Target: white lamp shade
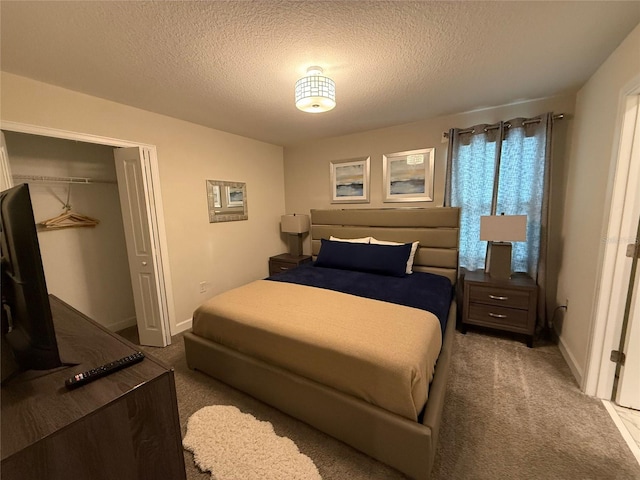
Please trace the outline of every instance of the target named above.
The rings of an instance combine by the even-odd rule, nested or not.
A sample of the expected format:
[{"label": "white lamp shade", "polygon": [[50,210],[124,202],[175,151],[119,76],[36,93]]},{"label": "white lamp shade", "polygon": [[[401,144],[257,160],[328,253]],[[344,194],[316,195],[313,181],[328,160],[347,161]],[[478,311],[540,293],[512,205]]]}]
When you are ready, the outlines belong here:
[{"label": "white lamp shade", "polygon": [[527,219],[526,215],[500,215],[496,216],[481,216],[480,229],[480,241],[506,242],[526,241],[526,228]]},{"label": "white lamp shade", "polygon": [[281,215],[281,232],[286,233],[298,234],[308,232],[310,227],[310,220],[308,215],[299,215],[294,214],[290,215]]}]

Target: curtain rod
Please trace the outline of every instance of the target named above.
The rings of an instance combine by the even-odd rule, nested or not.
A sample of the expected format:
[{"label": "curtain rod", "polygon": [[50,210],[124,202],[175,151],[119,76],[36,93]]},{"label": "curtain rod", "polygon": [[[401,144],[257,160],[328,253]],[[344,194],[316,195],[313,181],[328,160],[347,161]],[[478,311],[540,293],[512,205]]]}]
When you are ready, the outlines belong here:
[{"label": "curtain rod", "polygon": [[[538,123],[542,120],[539,119],[532,119],[523,121],[523,125]],[[560,113],[552,116],[553,120],[561,120],[564,118],[564,114]],[[470,129],[460,130],[459,134],[471,133],[475,132],[473,128],[468,128]],[[499,128],[498,124],[493,126],[489,126],[484,129],[486,130],[497,129]],[[449,132],[443,132],[443,138],[449,138]],[[511,125],[506,124],[508,128]]]},{"label": "curtain rod", "polygon": [[108,180],[94,179],[83,177],[61,177],[53,176],[31,175],[26,175],[14,174],[12,179],[17,180],[31,181],[38,183],[54,183],[77,184],[88,184],[97,183],[116,184],[117,182],[113,180]]}]

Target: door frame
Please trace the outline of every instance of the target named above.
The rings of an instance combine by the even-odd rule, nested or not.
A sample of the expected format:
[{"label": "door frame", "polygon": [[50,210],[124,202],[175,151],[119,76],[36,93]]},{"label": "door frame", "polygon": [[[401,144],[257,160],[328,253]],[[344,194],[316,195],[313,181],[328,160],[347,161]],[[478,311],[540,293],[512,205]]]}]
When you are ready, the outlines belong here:
[{"label": "door frame", "polygon": [[629,225],[623,224],[624,205],[630,194],[640,195],[640,179],[629,175],[632,167],[631,146],[634,132],[627,127],[629,106],[640,93],[640,75],[638,75],[621,90],[613,145],[611,173],[608,189],[608,203],[606,207],[608,214],[603,223],[604,243],[594,310],[594,318],[591,329],[591,339],[587,359],[587,368],[582,387],[583,393],[607,400],[611,399],[615,373],[615,364],[609,359],[611,351],[618,349],[623,321],[624,304],[627,292],[630,269],[630,263],[621,270],[618,259],[621,252],[631,240],[626,238],[620,238],[620,233],[628,229]]},{"label": "door frame", "polygon": [[[170,273],[162,199],[160,188],[160,179],[157,156],[157,150],[155,145],[83,133],[9,121],[0,121],[0,129],[15,132],[103,145],[119,148],[126,147],[140,147],[149,153],[150,172],[153,185],[152,191],[146,190],[145,200],[149,211],[153,213],[150,217],[152,242],[157,246],[159,268],[157,274],[158,282],[163,283],[158,290],[158,304],[162,306],[160,310],[168,346],[171,342],[171,324],[175,324],[174,312],[175,312]],[[153,202],[148,201],[150,196]],[[123,188],[119,184],[118,188]]]}]

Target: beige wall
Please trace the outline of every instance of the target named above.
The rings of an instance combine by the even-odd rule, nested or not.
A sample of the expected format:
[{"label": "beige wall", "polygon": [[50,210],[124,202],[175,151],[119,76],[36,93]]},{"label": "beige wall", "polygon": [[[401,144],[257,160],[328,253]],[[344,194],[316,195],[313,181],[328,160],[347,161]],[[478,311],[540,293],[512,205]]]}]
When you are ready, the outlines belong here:
[{"label": "beige wall", "polygon": [[[174,311],[170,313],[172,334],[187,327],[193,311],[203,300],[225,290],[268,275],[268,257],[286,250],[286,246],[279,233],[279,217],[284,211],[283,152],[281,147],[230,134],[64,89],[2,72],[0,119],[10,121],[154,145],[157,149],[171,276]],[[214,179],[246,182],[249,220],[215,224],[208,223],[205,179]],[[201,280],[207,283],[208,291],[204,294],[198,293]]]},{"label": "beige wall", "polygon": [[[517,117],[530,117],[550,111],[565,114],[565,119],[555,123],[554,162],[552,169],[551,228],[551,244],[549,254],[551,260],[550,285],[551,301],[555,300],[555,272],[552,266],[557,263],[559,236],[564,199],[564,191],[566,180],[564,176],[564,159],[570,134],[576,95],[568,94],[552,98],[435,118],[414,123],[351,135],[332,138],[286,147],[284,152],[285,170],[286,213],[309,213],[310,209],[327,208],[410,207],[442,206],[444,197],[444,187],[447,151],[447,143],[441,143],[443,132],[455,127],[465,128],[482,123],[492,123]],[[382,154],[428,147],[436,147],[434,202],[396,203],[383,203]],[[329,161],[362,156],[371,156],[370,204],[330,204]],[[305,252],[310,253],[310,242],[306,237]]]},{"label": "beige wall", "polygon": [[566,167],[567,173],[566,205],[562,229],[562,249],[558,289],[558,302],[563,304],[567,297],[570,305],[557,327],[562,349],[579,382],[583,380],[588,359],[591,332],[594,319],[598,280],[601,266],[611,193],[610,189],[615,167],[615,151],[614,136],[621,120],[617,115],[624,86],[640,74],[640,26],[638,26],[600,67],[578,93],[576,104],[576,118],[571,146]]}]

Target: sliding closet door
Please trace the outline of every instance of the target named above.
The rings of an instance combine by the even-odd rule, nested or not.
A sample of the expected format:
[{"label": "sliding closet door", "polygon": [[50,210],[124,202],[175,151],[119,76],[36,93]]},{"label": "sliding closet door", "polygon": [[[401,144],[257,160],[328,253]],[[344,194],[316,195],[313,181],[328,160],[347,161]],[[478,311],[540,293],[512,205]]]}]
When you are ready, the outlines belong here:
[{"label": "sliding closet door", "polygon": [[170,336],[165,321],[167,314],[163,283],[158,281],[162,276],[162,266],[158,253],[158,247],[154,241],[155,237],[151,220],[155,214],[153,199],[153,184],[150,171],[149,153],[139,147],[114,149],[118,183],[131,276],[138,329],[141,344],[161,347],[170,344]]}]

